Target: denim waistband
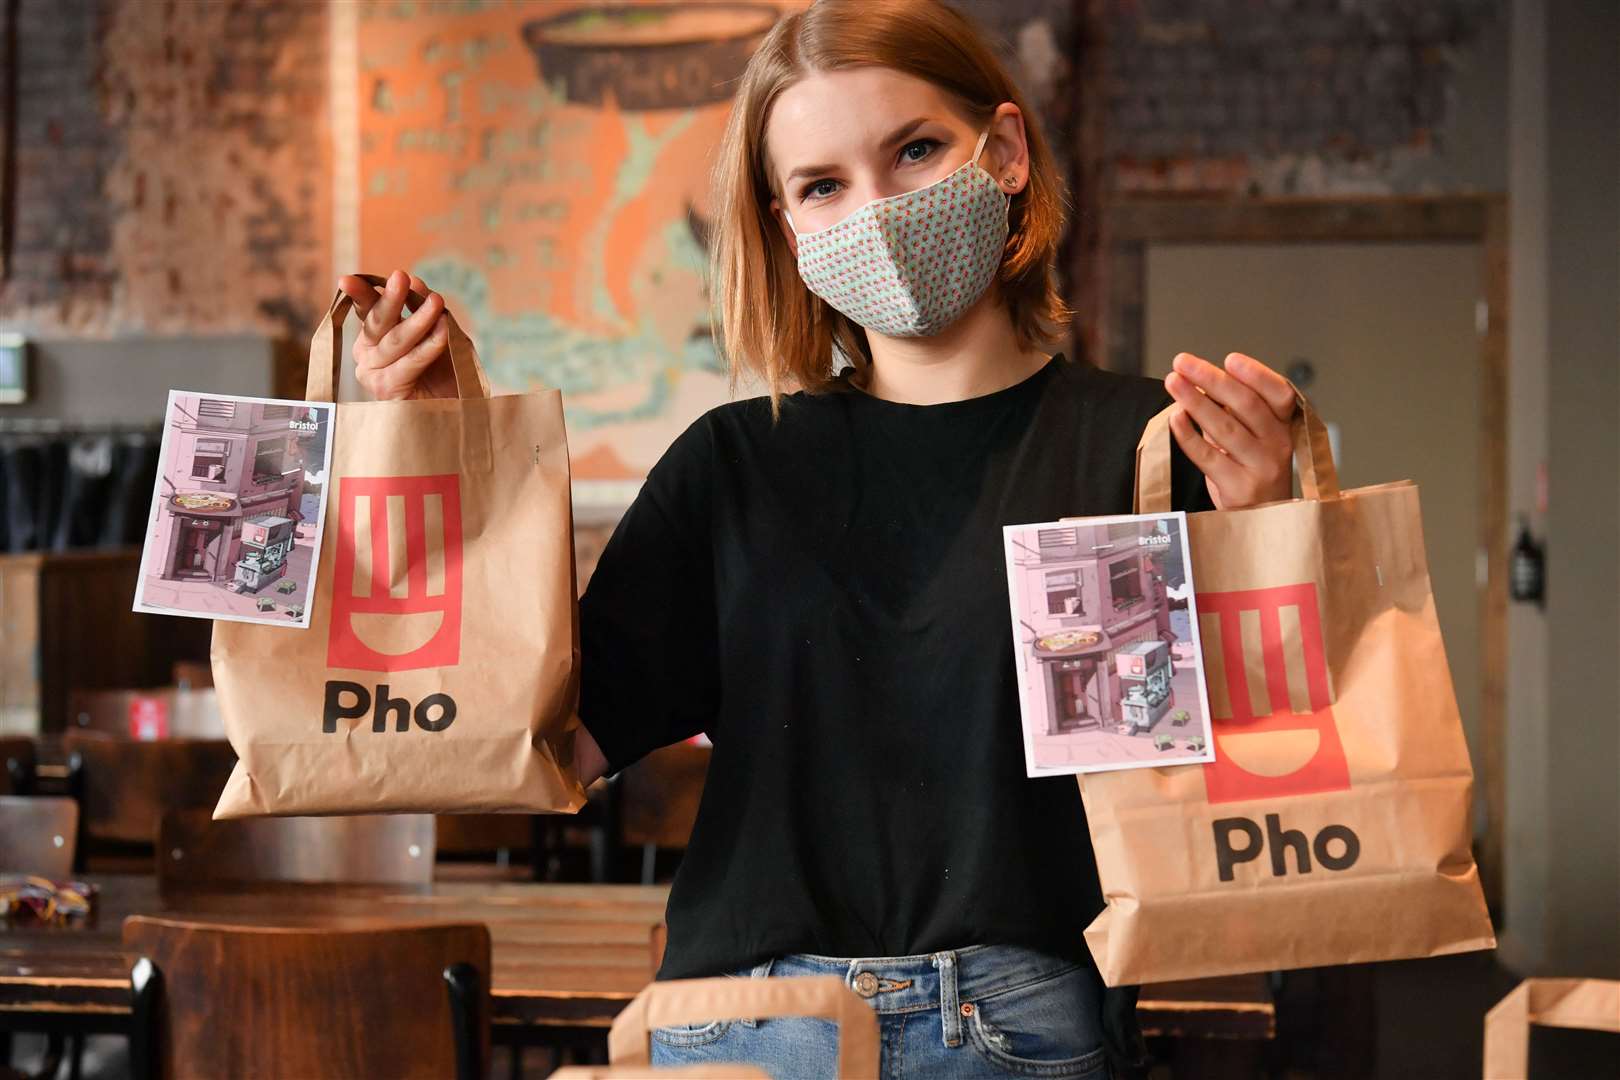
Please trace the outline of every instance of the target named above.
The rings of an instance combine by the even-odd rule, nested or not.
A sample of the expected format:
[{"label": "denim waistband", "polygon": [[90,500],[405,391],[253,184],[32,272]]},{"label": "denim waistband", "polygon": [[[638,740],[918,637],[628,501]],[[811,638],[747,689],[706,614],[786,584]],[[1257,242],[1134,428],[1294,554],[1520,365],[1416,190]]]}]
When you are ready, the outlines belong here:
[{"label": "denim waistband", "polygon": [[1016,945],[972,945],[960,949],[897,957],[834,957],[800,953],[787,954],[735,971],[741,977],[837,975],[880,1014],[940,1009],[947,1019],[953,1019],[960,1002],[971,1002],[1046,979],[1085,966],[1078,962]]}]

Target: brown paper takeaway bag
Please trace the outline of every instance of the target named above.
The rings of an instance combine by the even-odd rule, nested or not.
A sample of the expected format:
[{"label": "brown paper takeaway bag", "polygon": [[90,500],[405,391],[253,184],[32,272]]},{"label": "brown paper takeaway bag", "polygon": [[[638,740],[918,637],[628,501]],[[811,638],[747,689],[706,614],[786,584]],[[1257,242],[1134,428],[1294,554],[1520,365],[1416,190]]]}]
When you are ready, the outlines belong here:
[{"label": "brown paper takeaway bag", "polygon": [[[836,976],[746,979],[724,977],[655,982],[644,988],[614,1020],[607,1039],[613,1068],[594,1075],[617,1078],[671,1076],[705,1077],[714,1080],[720,1076],[765,1077],[765,1071],[736,1065],[737,1073],[721,1073],[723,1067],[712,1064],[667,1070],[650,1070],[651,1032],[658,1027],[742,1018],[819,1017],[837,1024],[838,1058],[835,1075],[841,1080],[877,1080],[879,1073],[879,1034],[877,1017],[872,1007]],[[578,1075],[564,1070],[553,1075],[560,1077]]]},{"label": "brown paper takeaway bag", "polygon": [[1535,978],[1526,980],[1488,1011],[1484,1023],[1483,1080],[1527,1080],[1530,1076],[1530,1029],[1532,1025],[1587,1030],[1620,1034],[1620,981],[1595,979]]},{"label": "brown paper takeaway bag", "polygon": [[[1187,526],[1217,760],[1208,765],[1095,773],[1079,779],[1107,906],[1085,933],[1105,982],[1112,985],[1436,955],[1495,946],[1468,838],[1472,771],[1431,594],[1416,485],[1408,480],[1340,492],[1326,429],[1301,394],[1293,438],[1304,498],[1236,511],[1189,514]],[[1170,409],[1151,419],[1138,446],[1136,504],[1139,513],[1170,509]]]},{"label": "brown paper takeaway bag", "polygon": [[[470,341],[451,318],[449,345],[458,398],[336,404],[325,522],[308,630],[217,621],[212,642],[213,669],[226,730],[239,760],[215,811],[215,817],[393,812],[575,811],[585,799],[572,765],[578,661],[569,467],[560,395],[556,390],[492,397]],[[312,339],[305,399],[332,402],[343,353],[341,327],[351,303],[340,291]]]}]

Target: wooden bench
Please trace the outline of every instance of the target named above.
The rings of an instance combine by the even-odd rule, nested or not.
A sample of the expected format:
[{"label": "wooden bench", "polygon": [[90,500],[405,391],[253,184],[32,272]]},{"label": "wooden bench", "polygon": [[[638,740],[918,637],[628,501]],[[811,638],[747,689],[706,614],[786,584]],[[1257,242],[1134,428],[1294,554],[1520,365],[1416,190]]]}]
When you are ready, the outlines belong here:
[{"label": "wooden bench", "polygon": [[1276,1034],[1276,1008],[1268,977],[1265,973],[1145,985],[1138,999],[1138,1019],[1155,1062],[1169,1065],[1172,1077],[1196,1077],[1200,1080],[1248,1080],[1269,1075],[1268,1059]]}]

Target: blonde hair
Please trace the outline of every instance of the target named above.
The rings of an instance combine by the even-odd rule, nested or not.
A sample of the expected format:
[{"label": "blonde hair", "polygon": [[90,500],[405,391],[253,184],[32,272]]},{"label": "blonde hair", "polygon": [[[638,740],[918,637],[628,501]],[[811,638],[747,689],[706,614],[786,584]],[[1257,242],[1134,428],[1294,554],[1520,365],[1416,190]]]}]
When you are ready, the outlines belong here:
[{"label": "blonde hair", "polygon": [[742,76],[714,170],[717,217],[710,278],[720,322],[718,341],[730,367],[733,389],[744,374],[760,378],[769,390],[774,415],[784,389],[795,386],[815,393],[831,384],[834,345],[860,370],[871,363],[865,330],[807,290],[798,275],[795,259],[769,208],[775,188],[768,174],[763,130],[779,94],[809,74],[859,66],[883,66],[924,80],[949,93],[972,119],[985,123],[1001,102],[1012,101],[1024,115],[1030,174],[1026,187],[1011,198],[1007,241],[996,283],[1010,312],[1021,350],[1059,338],[1072,316],[1055,283],[1056,255],[1064,224],[1064,191],[1053,158],[1032,112],[980,30],[970,19],[940,0],[818,0],[809,9],[783,17],[766,36]]}]

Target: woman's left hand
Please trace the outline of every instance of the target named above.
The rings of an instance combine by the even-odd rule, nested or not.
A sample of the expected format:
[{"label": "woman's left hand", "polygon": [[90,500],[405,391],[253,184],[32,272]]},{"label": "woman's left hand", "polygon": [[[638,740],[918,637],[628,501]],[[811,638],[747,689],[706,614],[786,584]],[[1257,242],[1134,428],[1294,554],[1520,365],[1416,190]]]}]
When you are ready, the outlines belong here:
[{"label": "woman's left hand", "polygon": [[1290,382],[1264,364],[1244,354],[1228,354],[1225,370],[1187,352],[1176,355],[1172,373],[1165,378],[1166,389],[1182,407],[1171,414],[1170,429],[1188,458],[1205,474],[1209,490],[1218,509],[1231,510],[1292,497],[1292,449],[1291,422],[1297,404]]}]

